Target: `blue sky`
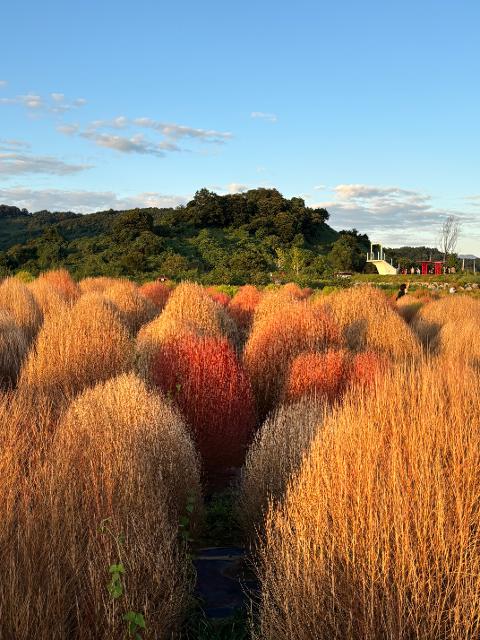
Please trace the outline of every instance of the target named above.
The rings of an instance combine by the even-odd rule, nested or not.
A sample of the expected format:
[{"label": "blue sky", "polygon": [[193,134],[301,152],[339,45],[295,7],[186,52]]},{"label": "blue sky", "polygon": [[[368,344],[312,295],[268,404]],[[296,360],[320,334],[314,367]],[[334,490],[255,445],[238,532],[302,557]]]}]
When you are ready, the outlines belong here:
[{"label": "blue sky", "polygon": [[187,2],[35,1],[4,3],[0,11],[3,54],[0,58],[0,202],[36,209],[87,211],[112,207],[179,204],[204,185],[222,194],[260,186],[274,186],[287,196],[302,195],[308,204],[327,206],[334,229],[354,227],[390,245],[435,243],[442,218],[453,213],[463,221],[458,250],[480,254],[480,4],[477,0],[305,2]]}]

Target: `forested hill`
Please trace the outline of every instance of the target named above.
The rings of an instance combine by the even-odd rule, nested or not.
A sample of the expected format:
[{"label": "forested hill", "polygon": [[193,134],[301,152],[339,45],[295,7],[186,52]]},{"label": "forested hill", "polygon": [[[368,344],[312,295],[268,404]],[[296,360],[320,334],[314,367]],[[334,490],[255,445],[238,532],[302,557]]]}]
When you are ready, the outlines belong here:
[{"label": "forested hill", "polygon": [[[32,214],[24,210],[0,204],[0,273],[12,273],[25,269],[34,275],[42,270],[64,266],[76,276],[104,275],[152,278],[163,275],[177,279],[192,278],[214,283],[269,282],[271,273],[308,279],[320,277],[327,267],[336,267],[325,258],[335,242],[343,237],[326,223],[329,217],[327,210],[308,208],[302,198],[284,198],[277,190],[261,188],[238,194],[220,196],[205,189],[199,190],[187,205],[171,209],[148,208],[125,211],[112,210],[87,214],[42,211]],[[349,247],[354,260],[358,260],[363,246],[368,239],[353,232],[353,236],[345,237],[341,244]]]}]

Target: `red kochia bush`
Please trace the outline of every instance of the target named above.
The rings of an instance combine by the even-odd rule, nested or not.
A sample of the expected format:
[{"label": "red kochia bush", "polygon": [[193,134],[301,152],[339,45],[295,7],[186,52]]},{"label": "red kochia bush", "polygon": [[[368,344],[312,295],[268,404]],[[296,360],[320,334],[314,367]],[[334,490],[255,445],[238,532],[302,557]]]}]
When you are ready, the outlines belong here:
[{"label": "red kochia bush", "polygon": [[139,288],[140,293],[145,297],[151,300],[159,310],[163,310],[164,307],[172,291],[172,287],[163,282],[155,281],[153,282],[147,282]]},{"label": "red kochia bush", "polygon": [[349,376],[349,358],[346,350],[329,350],[324,353],[305,353],[300,355],[293,360],[286,383],[284,395],[288,401],[294,401],[307,394],[314,394],[331,402],[337,400],[343,393],[347,385]]},{"label": "red kochia bush", "polygon": [[227,294],[217,289],[213,286],[206,288],[207,294],[214,300],[223,307],[227,307],[231,299]]},{"label": "red kochia bush", "polygon": [[350,386],[368,387],[373,385],[380,372],[385,369],[385,361],[377,354],[371,351],[363,352],[354,355],[346,350],[332,350],[323,353],[313,352],[301,354],[294,359],[290,367],[283,394],[286,401],[295,401],[306,395],[314,395],[329,402],[339,400]]},{"label": "red kochia bush", "polygon": [[381,356],[377,353],[372,351],[365,351],[355,355],[352,360],[350,374],[350,382],[352,385],[365,386],[372,386],[381,372],[386,370],[387,366],[387,362],[385,358]]},{"label": "red kochia bush", "polygon": [[202,460],[204,473],[209,476],[235,466],[241,465],[256,422],[253,394],[250,383],[233,350],[228,341],[222,338],[204,337],[188,334],[178,338],[166,340],[152,359],[152,380],[165,393],[176,400],[193,432]]}]

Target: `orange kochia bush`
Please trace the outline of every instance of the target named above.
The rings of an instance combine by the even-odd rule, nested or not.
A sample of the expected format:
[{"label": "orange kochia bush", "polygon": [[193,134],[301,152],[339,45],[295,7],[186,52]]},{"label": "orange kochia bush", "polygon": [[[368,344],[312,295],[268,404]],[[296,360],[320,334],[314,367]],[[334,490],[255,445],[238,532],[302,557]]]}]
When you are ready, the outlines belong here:
[{"label": "orange kochia bush", "polygon": [[250,330],[253,319],[254,312],[262,297],[262,293],[253,285],[243,285],[230,301],[228,307],[229,312],[236,322],[239,328],[246,333]]},{"label": "orange kochia bush", "polygon": [[205,474],[210,475],[242,464],[246,449],[256,424],[256,419],[253,395],[249,380],[228,340],[223,338],[203,337],[187,334],[181,337],[167,339],[159,348],[153,357],[151,373],[153,382],[163,391],[176,400],[192,430],[200,452]]},{"label": "orange kochia bush", "polygon": [[257,321],[256,316],[252,331],[245,347],[244,361],[251,378],[260,415],[263,419],[280,399],[291,362],[299,355],[307,351],[324,351],[330,347],[338,345],[340,338],[338,327],[328,312],[320,307],[315,307],[307,301],[296,301],[290,302],[279,299],[279,305]]},{"label": "orange kochia bush", "polygon": [[164,307],[173,289],[166,283],[158,281],[148,282],[141,286],[139,290],[142,295],[149,299],[154,303],[158,310],[162,310]]},{"label": "orange kochia bush", "polygon": [[288,401],[295,401],[306,395],[314,395],[329,402],[333,402],[340,399],[350,385],[369,386],[373,384],[377,376],[384,367],[384,359],[374,352],[364,352],[354,355],[346,350],[330,350],[324,353],[304,353],[295,358],[290,367],[284,390],[284,398]]}]

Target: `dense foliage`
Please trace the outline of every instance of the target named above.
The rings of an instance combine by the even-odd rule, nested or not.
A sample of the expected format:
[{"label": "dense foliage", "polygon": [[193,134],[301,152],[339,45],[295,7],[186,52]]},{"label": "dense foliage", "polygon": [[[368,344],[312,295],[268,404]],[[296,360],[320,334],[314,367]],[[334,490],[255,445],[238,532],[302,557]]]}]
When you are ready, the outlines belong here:
[{"label": "dense foliage", "polygon": [[[308,208],[301,197],[285,198],[275,189],[260,188],[239,194],[219,195],[205,189],[198,191],[190,202],[174,209],[137,209],[126,211],[104,211],[86,215],[64,212],[41,211],[31,214],[25,209],[0,205],[0,273],[7,274],[25,270],[35,275],[45,269],[65,267],[77,278],[100,275],[111,276],[129,276],[138,279],[153,279],[161,275],[174,279],[194,279],[207,283],[265,283],[293,279],[310,283],[334,270],[359,270],[362,266],[361,254],[368,248],[368,238],[353,231],[340,235],[327,224],[329,216],[327,210]],[[341,241],[330,260],[327,254]]]}]

